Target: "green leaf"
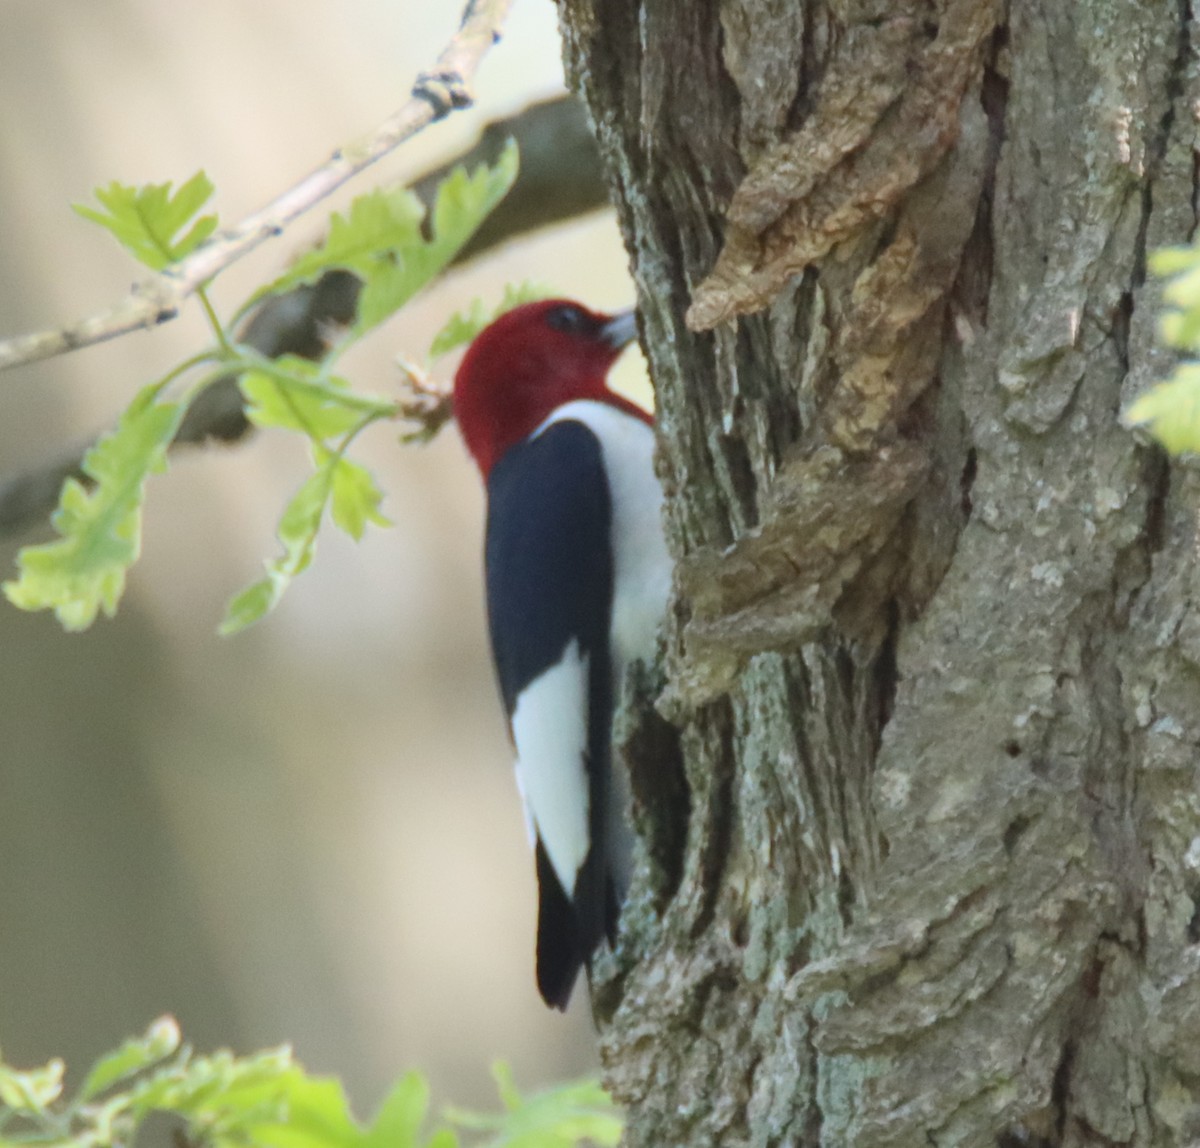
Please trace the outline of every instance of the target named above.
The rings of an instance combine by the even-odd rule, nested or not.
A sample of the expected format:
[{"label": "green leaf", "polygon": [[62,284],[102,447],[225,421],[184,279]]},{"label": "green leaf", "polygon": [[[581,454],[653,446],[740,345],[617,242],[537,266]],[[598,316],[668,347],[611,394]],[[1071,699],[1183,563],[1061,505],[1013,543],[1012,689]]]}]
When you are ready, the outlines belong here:
[{"label": "green leaf", "polygon": [[424,206],[414,194],[404,189],[379,189],[353,199],[347,216],[335,213],[331,217],[328,235],[319,247],[302,255],[287,272],[254,293],[242,311],[269,295],[278,294],[315,280],[327,271],[336,268],[351,270],[366,280],[376,271],[380,262],[390,259],[393,251],[420,243]]},{"label": "green leaf", "polygon": [[493,1148],[573,1148],[584,1141],[608,1148],[619,1144],[623,1123],[620,1113],[597,1082],[590,1080],[569,1083],[548,1091],[523,1098],[517,1090],[507,1066],[499,1062],[492,1070],[506,1112],[498,1116],[482,1115],[452,1110],[446,1114],[456,1125],[497,1133],[487,1144]]},{"label": "green leaf", "polygon": [[1165,278],[1194,268],[1200,260],[1200,254],[1194,246],[1175,246],[1177,247],[1162,248],[1152,251],[1148,257],[1149,268],[1156,277]]},{"label": "green leaf", "polygon": [[230,636],[237,633],[258,621],[273,609],[282,596],[287,586],[277,587],[275,579],[269,576],[250,585],[236,595],[229,603],[218,631],[222,636]]},{"label": "green leaf", "polygon": [[333,214],[328,235],[320,247],[303,255],[286,273],[252,295],[243,308],[243,312],[268,295],[278,294],[314,280],[335,267],[353,272],[364,282],[350,342],[389,317],[431,280],[454,258],[511,186],[517,174],[517,148],[511,141],[494,167],[481,166],[469,176],[461,167],[445,178],[436,193],[427,239],[422,227],[426,211],[418,198],[407,190],[376,190],[354,200],[347,215]]},{"label": "green leaf", "polygon": [[429,354],[430,360],[435,360],[455,349],[470,342],[487,326],[501,315],[519,305],[545,298],[553,297],[557,292],[543,284],[527,282],[506,285],[501,302],[494,310],[489,311],[479,299],[474,299],[468,309],[454,314],[434,337]]},{"label": "green leaf", "polygon": [[288,1120],[290,1095],[297,1082],[306,1079],[302,1070],[292,1062],[289,1049],[281,1048],[239,1058],[224,1050],[207,1057],[190,1058],[186,1049],[169,1065],[153,1072],[148,1079],[139,1081],[128,1094],[119,1094],[106,1104],[117,1113],[112,1123],[120,1143],[129,1143],[138,1124],[156,1111],[172,1111],[187,1120],[189,1138],[222,1148],[258,1142],[257,1130]]},{"label": "green leaf", "polygon": [[429,358],[434,361],[455,349],[472,341],[478,333],[486,327],[492,315],[485,307],[481,299],[475,298],[471,303],[468,309],[454,313],[434,337],[430,347]]},{"label": "green leaf", "polygon": [[168,449],[187,407],[183,402],[158,402],[159,383],[141,391],[122,417],[116,430],[100,439],[85,455],[81,468],[96,484],[91,493],[76,479],[67,479],[52,522],[62,537],[58,541],[23,548],[18,555],[19,579],[4,584],[4,592],[13,604],[24,610],[52,609],[66,630],[86,630],[101,610],[111,618],[124,589],[126,572],[140,553],[142,504],[148,475],[166,470]]},{"label": "green leaf", "polygon": [[315,551],[316,541],[325,508],[331,496],[336,466],[336,456],[331,456],[306,481],[284,510],[276,535],[285,548],[282,555],[266,564],[267,576],[244,590],[231,601],[219,630],[224,636],[236,633],[262,618],[276,606],[293,579],[307,568]]},{"label": "green leaf", "polygon": [[179,1029],[173,1018],[165,1017],[153,1023],[144,1036],[128,1040],[117,1050],[103,1057],[93,1066],[80,1089],[80,1099],[87,1101],[176,1052],[180,1043]]},{"label": "green leaf", "polygon": [[0,1064],[0,1105],[18,1112],[40,1113],[61,1096],[65,1067],[62,1060],[55,1058],[40,1068],[21,1072]]},{"label": "green leaf", "polygon": [[1140,427],[1156,438],[1172,455],[1187,453],[1200,454],[1200,364],[1188,363],[1178,367],[1170,379],[1151,388],[1131,403],[1123,413],[1122,420],[1127,427]]},{"label": "green leaf", "polygon": [[517,175],[518,161],[516,145],[510,141],[494,167],[482,165],[469,175],[463,168],[456,168],[439,186],[433,206],[430,239],[396,246],[389,254],[389,258],[377,261],[365,278],[354,330],[358,336],[387,319],[442,270],[462,248],[511,187]]},{"label": "green leaf", "polygon": [[284,356],[274,363],[244,373],[238,382],[247,402],[247,417],[258,427],[277,427],[302,432],[317,442],[347,433],[362,424],[366,416],[389,417],[396,413],[396,404],[389,400],[353,393],[345,380],[337,377],[320,377],[320,368],[310,361],[291,356]]},{"label": "green leaf", "polygon": [[97,188],[93,194],[104,210],[76,203],[73,208],[79,215],[104,227],[138,260],[157,272],[192,252],[215,231],[218,223],[216,214],[195,218],[215,189],[204,172],[200,170],[172,196],[170,182],[136,187],[114,181],[106,187]]},{"label": "green leaf", "polygon": [[514,1080],[510,1066],[505,1061],[497,1061],[492,1064],[491,1073],[497,1088],[498,1094],[505,1108],[510,1112],[518,1110],[523,1102]]},{"label": "green leaf", "polygon": [[161,1068],[135,1084],[129,1095],[129,1108],[133,1114],[146,1115],[157,1110],[171,1110],[187,1116],[211,1119],[219,1115],[229,1119],[245,1116],[261,1119],[267,1111],[278,1112],[286,1094],[289,1078],[297,1071],[287,1047],[266,1050],[247,1057],[236,1057],[228,1051],[220,1051],[205,1057],[190,1057],[186,1050],[180,1059]]},{"label": "green leaf", "polygon": [[424,1148],[459,1148],[460,1142],[458,1136],[451,1128],[438,1128],[430,1137]]},{"label": "green leaf", "polygon": [[1172,277],[1163,290],[1163,299],[1179,308],[1194,309],[1200,304],[1200,261],[1193,259],[1191,266],[1182,269]]},{"label": "green leaf", "polygon": [[1168,279],[1162,290],[1163,300],[1172,306],[1160,318],[1160,333],[1164,342],[1180,350],[1194,352],[1200,349],[1200,248],[1191,246],[1161,249],[1150,254],[1149,263],[1155,274]]},{"label": "green leaf", "polygon": [[393,524],[379,510],[384,495],[372,475],[366,468],[343,457],[333,460],[332,517],[337,526],[356,541],[361,541],[367,522],[386,527]]},{"label": "green leaf", "polygon": [[1164,342],[1182,351],[1193,352],[1200,348],[1200,305],[1181,310],[1169,311],[1163,314],[1160,319],[1160,332]]},{"label": "green leaf", "polygon": [[259,1125],[253,1131],[253,1143],[280,1148],[363,1148],[366,1138],[351,1115],[342,1084],[337,1079],[309,1077],[296,1070],[289,1079],[282,1119]]},{"label": "green leaf", "polygon": [[284,548],[283,555],[266,563],[266,576],[240,592],[230,603],[219,629],[222,635],[234,634],[259,620],[275,608],[293,579],[308,567],[315,552],[317,538],[326,507],[332,502],[332,513],[336,525],[357,540],[361,539],[368,521],[385,527],[392,523],[378,511],[383,495],[371,474],[363,467],[314,443],[316,469],[289,503],[280,520],[277,535]]},{"label": "green leaf", "polygon": [[417,1148],[419,1133],[427,1115],[429,1104],[429,1086],[422,1075],[411,1071],[397,1083],[385,1099],[363,1142],[363,1148]]}]

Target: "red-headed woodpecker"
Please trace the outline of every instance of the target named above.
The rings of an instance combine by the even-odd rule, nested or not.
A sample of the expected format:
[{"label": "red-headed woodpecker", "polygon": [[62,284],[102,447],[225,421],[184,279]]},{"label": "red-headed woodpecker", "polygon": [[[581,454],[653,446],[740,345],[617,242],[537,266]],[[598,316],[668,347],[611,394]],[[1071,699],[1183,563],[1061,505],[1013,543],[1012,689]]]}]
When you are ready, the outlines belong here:
[{"label": "red-headed woodpecker", "polygon": [[488,503],[485,551],[486,594],[492,651],[517,758],[516,775],[534,848],[540,899],[537,938],[537,984],[545,1003],[564,1010],[580,970],[605,938],[611,943],[630,874],[631,838],[624,817],[625,786],[612,759],[612,720],[625,669],[633,661],[651,659],[670,588],[671,566],[661,530],[662,493],[652,466],[654,443],[651,415],[607,387],[606,373],[636,332],[633,312],[602,316],[566,300],[526,304],[504,314],[475,339],[457,372],[452,402],[462,435],[486,482]]}]

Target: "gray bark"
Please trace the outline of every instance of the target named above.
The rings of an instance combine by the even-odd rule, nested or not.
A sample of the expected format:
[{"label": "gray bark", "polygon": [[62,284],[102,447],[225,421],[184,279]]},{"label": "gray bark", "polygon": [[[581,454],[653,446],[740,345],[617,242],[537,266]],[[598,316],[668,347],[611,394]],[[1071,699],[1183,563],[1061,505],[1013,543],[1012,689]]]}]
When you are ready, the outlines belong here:
[{"label": "gray bark", "polygon": [[[1117,423],[1119,405],[1167,367],[1154,345],[1156,289],[1144,282],[1147,250],[1190,238],[1196,224],[1197,13],[1187,0],[1081,0],[1067,5],[954,0],[700,0],[686,4],[563,0],[568,66],[596,124],[631,256],[658,399],[669,532],[680,570],[660,709],[678,725],[689,816],[642,813],[651,848],[621,965],[600,997],[606,1082],[630,1108],[629,1145],[1183,1145],[1200,1143],[1200,694],[1199,479],[1133,440]],[[655,767],[635,738],[634,777]],[[674,831],[685,841],[678,857],[662,862]]]}]

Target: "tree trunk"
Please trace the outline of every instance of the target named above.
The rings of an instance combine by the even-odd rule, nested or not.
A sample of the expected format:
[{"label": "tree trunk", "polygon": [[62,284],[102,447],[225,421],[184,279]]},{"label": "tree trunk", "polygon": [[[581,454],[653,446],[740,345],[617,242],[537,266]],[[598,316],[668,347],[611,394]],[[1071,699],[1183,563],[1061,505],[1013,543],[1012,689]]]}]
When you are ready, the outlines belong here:
[{"label": "tree trunk", "polygon": [[[597,126],[632,259],[660,410],[661,464],[679,580],[661,709],[679,726],[689,811],[679,863],[643,867],[644,908],[630,911],[626,965],[601,997],[606,1081],[630,1110],[628,1145],[1183,1145],[1200,1143],[1200,581],[1196,565],[1200,479],[1137,443],[1116,421],[1120,405],[1167,367],[1154,345],[1156,289],[1144,285],[1146,250],[1188,239],[1196,224],[1197,22],[1192,2],[1137,0],[1005,5],[984,0],[561,0],[569,68]],[[641,819],[659,860],[671,840],[662,810]]]}]

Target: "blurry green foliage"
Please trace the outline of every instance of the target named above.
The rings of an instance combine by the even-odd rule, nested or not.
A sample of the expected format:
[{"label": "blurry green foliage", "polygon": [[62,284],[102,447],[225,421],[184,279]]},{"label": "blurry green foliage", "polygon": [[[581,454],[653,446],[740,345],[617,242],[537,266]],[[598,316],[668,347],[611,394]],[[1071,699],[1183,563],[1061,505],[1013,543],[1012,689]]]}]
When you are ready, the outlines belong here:
[{"label": "blurry green foliage", "polygon": [[[1121,415],[1125,426],[1144,430],[1160,442],[1172,455],[1200,454],[1200,364],[1193,358],[1179,363],[1169,378],[1147,390],[1128,405]],[[1163,290],[1163,297],[1169,308],[1160,319],[1160,332],[1164,342],[1188,356],[1200,354],[1200,246],[1161,249],[1151,254],[1148,267],[1156,275],[1169,280]]]},{"label": "blurry green foliage", "polygon": [[447,1120],[461,1128],[494,1134],[484,1143],[491,1148],[570,1148],[582,1142],[602,1146],[616,1146],[620,1140],[623,1124],[622,1117],[598,1082],[586,1080],[565,1084],[538,1094],[523,1097],[515,1087],[508,1066],[500,1062],[492,1069],[504,1109],[499,1115],[475,1114],[456,1109],[447,1110]]},{"label": "blurry green foliage", "polygon": [[[266,576],[235,597],[222,624],[222,632],[235,632],[259,619],[276,605],[292,579],[310,564],[326,509],[337,527],[359,540],[367,524],[388,525],[379,508],[383,495],[370,473],[345,456],[357,436],[374,423],[402,415],[400,401],[357,392],[332,369],[346,349],[396,312],[451,262],[516,180],[517,147],[510,143],[494,166],[452,171],[437,188],[428,218],[421,202],[407,190],[376,190],[354,200],[345,216],[334,214],[326,240],[275,281],[254,294],[243,310],[337,268],[354,272],[362,281],[356,318],[320,364],[288,355],[274,361],[237,342],[201,287],[197,293],[214,332],[214,344],[139,393],[114,429],[89,452],[82,465],[91,489],[72,479],[65,484],[53,523],[61,538],[20,551],[18,578],[3,585],[9,600],[24,610],[53,609],[66,629],[86,629],[102,611],[111,617],[123,592],[127,570],[140,553],[142,509],[147,478],[166,467],[167,450],[192,400],[217,378],[237,374],[252,423],[303,435],[309,442],[315,470],[284,509],[277,532],[284,553],[266,564]],[[218,227],[216,215],[198,215],[214,190],[202,171],[173,193],[169,183],[136,188],[114,183],[95,192],[100,208],[76,206],[78,213],[109,230],[138,261],[158,272],[198,248]],[[191,374],[191,383],[172,386]]]},{"label": "blurry green foliage", "polygon": [[[18,1071],[0,1062],[0,1147],[35,1144],[56,1148],[123,1148],[133,1143],[142,1125],[153,1113],[171,1113],[184,1125],[175,1142],[214,1148],[461,1148],[570,1148],[585,1143],[614,1147],[620,1139],[621,1119],[608,1097],[593,1081],[576,1082],[526,1097],[517,1092],[506,1067],[495,1069],[504,1111],[496,1116],[453,1111],[429,1131],[429,1088],[421,1073],[408,1073],[391,1089],[371,1124],[363,1125],[351,1113],[342,1086],[336,1079],[309,1076],[284,1047],[238,1058],[226,1051],[200,1057],[182,1043],[176,1023],[170,1017],[157,1020],[143,1037],[132,1039],[93,1065],[76,1093],[64,1094],[64,1066],[60,1060],[31,1071]],[[465,1142],[458,1129],[472,1133]]]}]

